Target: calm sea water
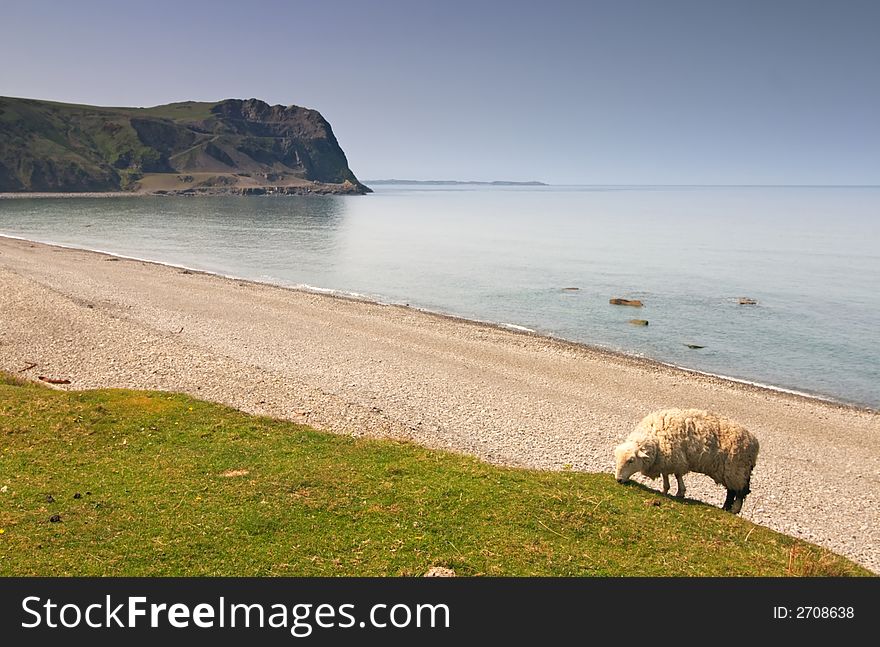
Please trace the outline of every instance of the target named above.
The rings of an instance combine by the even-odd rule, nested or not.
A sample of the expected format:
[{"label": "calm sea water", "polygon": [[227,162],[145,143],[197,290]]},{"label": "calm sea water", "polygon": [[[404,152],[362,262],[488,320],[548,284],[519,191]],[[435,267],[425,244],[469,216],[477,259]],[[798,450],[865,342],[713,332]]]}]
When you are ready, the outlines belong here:
[{"label": "calm sea water", "polygon": [[[259,197],[0,200],[0,233],[38,240],[100,250],[290,286],[312,286],[479,319],[525,327],[546,334],[641,355],[696,369],[880,408],[880,188],[430,187],[381,186],[367,197]],[[639,298],[646,306],[638,309],[608,305],[609,297]],[[758,306],[737,305],[742,295],[758,300]],[[650,321],[646,328],[627,323],[632,317]]]}]

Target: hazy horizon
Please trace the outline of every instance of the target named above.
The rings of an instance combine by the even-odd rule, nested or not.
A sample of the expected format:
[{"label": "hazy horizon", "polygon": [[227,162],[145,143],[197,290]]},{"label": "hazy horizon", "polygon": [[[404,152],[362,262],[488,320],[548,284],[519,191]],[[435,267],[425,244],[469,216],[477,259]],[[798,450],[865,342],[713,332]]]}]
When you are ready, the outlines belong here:
[{"label": "hazy horizon", "polygon": [[511,180],[504,178],[493,178],[486,180],[475,180],[467,178],[390,178],[359,178],[361,182],[369,183],[415,182],[422,183],[443,182],[469,184],[490,184],[494,182],[509,182],[514,184],[526,186],[530,183],[539,182],[531,186],[538,189],[542,186],[555,187],[632,187],[709,188],[851,188],[855,189],[864,188],[872,189],[880,188],[880,184],[755,184],[718,184],[696,183],[683,184],[665,183],[567,183],[545,182],[536,178],[528,180]]},{"label": "hazy horizon", "polygon": [[5,7],[0,32],[0,55],[16,64],[0,69],[0,95],[109,106],[148,106],[188,100],[201,101],[255,97],[273,104],[300,105],[319,110],[330,122],[358,178],[451,179],[465,181],[539,181],[557,185],[736,185],[877,186],[880,182],[880,86],[873,80],[880,55],[880,4],[855,0],[839,4],[787,0],[771,3],[624,0],[620,2],[466,2],[426,3],[341,1],[325,7],[303,2],[267,2],[252,6],[158,0],[146,7],[96,0],[60,5],[40,0]]}]

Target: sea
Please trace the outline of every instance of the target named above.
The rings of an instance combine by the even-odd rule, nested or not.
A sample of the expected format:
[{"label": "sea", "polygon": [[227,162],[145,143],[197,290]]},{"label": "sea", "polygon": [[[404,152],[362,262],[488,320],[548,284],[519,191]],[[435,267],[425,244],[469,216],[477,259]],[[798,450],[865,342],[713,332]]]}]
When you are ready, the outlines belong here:
[{"label": "sea", "polygon": [[[0,234],[154,261],[268,283],[353,296],[459,316],[613,350],[703,372],[880,410],[880,187],[814,187],[377,185],[368,196],[146,197],[0,200]],[[642,308],[610,305],[612,297],[642,301]],[[757,302],[741,306],[741,297]]]}]

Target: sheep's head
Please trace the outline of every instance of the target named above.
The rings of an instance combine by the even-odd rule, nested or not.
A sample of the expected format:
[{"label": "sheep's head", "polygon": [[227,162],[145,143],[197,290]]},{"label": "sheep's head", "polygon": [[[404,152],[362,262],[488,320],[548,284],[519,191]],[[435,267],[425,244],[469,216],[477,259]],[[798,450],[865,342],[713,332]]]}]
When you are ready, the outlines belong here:
[{"label": "sheep's head", "polygon": [[628,440],[617,447],[614,451],[615,462],[616,466],[615,475],[616,480],[620,483],[624,483],[635,473],[641,470],[649,456],[635,441]]}]

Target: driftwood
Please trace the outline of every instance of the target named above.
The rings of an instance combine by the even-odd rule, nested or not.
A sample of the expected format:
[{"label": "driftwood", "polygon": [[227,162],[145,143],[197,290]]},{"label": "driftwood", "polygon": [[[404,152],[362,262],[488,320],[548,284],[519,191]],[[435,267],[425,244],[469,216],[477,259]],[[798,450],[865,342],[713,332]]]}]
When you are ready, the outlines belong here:
[{"label": "driftwood", "polygon": [[45,376],[38,376],[38,379],[47,383],[52,384],[69,384],[71,383],[69,379],[59,378],[53,378]]},{"label": "driftwood", "polygon": [[37,366],[37,363],[33,362],[29,362],[25,367],[19,370],[20,373],[27,371]]}]

